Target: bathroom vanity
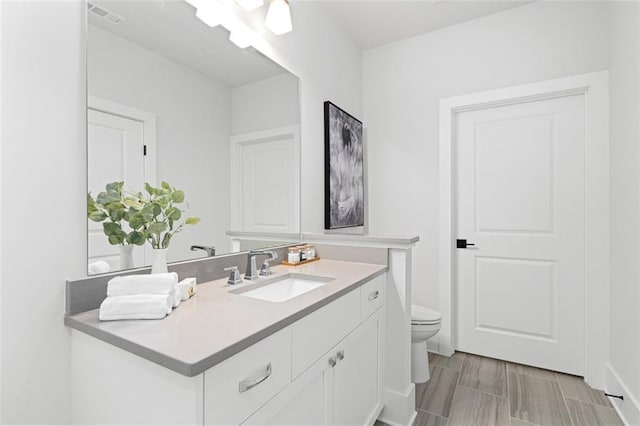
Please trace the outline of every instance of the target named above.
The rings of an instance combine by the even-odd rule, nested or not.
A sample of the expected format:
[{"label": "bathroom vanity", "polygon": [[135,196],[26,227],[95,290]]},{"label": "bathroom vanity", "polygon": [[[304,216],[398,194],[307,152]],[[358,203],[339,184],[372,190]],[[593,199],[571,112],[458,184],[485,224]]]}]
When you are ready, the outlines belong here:
[{"label": "bathroom vanity", "polygon": [[385,288],[388,266],[382,265],[323,260],[301,267],[273,267],[274,275],[262,280],[271,282],[294,271],[296,277],[327,278],[319,287],[282,302],[262,300],[246,295],[257,287],[265,288],[271,284],[246,282],[232,287],[223,279],[201,284],[195,297],[183,303],[164,320],[99,322],[95,310],[69,316],[66,321],[72,328],[72,369],[73,423],[218,424],[372,424],[382,410],[384,318]]}]

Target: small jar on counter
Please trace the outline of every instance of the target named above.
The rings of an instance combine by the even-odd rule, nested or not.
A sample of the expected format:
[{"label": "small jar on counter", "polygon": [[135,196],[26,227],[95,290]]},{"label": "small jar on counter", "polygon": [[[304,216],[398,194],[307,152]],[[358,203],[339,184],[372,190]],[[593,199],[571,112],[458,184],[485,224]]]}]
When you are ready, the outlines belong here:
[{"label": "small jar on counter", "polygon": [[292,247],[288,249],[287,259],[288,263],[299,263],[301,260],[301,253],[298,247]]},{"label": "small jar on counter", "polygon": [[304,246],[299,246],[298,248],[300,252],[300,261],[306,261],[308,257],[307,255],[306,246],[302,245]]},{"label": "small jar on counter", "polygon": [[312,244],[307,244],[305,249],[307,254],[307,259],[314,259],[316,256],[316,250],[314,245]]}]

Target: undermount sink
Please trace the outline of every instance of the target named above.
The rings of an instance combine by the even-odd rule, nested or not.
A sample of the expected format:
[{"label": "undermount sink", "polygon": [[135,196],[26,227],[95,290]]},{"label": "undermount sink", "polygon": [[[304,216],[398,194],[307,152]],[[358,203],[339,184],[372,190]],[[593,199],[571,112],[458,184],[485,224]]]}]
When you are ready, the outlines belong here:
[{"label": "undermount sink", "polygon": [[335,278],[307,274],[293,273],[289,273],[278,277],[260,281],[254,285],[241,289],[230,291],[232,293],[251,298],[273,302],[284,302],[320,287],[333,280]]}]

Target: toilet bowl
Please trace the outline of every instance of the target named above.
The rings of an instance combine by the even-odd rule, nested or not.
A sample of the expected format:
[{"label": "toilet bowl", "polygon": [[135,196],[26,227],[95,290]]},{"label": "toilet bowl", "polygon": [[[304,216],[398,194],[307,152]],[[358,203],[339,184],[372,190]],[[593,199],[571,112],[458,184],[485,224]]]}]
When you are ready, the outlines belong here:
[{"label": "toilet bowl", "polygon": [[412,305],[411,338],[412,347],[411,370],[412,382],[417,383],[424,383],[430,379],[428,355],[426,341],[430,338],[437,334],[440,329],[442,317],[440,313],[424,307]]}]

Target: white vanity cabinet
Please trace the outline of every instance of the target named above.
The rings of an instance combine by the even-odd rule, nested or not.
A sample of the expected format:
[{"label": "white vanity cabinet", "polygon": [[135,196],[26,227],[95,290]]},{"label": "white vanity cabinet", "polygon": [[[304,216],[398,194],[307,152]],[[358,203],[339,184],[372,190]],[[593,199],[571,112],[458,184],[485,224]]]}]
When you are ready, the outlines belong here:
[{"label": "white vanity cabinet", "polygon": [[[356,425],[373,424],[382,407],[382,365],[383,313],[381,308],[383,299],[384,277],[378,278],[296,323],[292,327],[294,381],[283,391],[242,424],[251,425],[311,424],[316,425]],[[327,336],[341,335],[342,339],[316,358],[310,367],[303,362],[309,359],[309,354],[326,343]],[[370,291],[378,291],[377,297],[369,299]],[[363,291],[366,295],[366,304],[361,306]],[[374,304],[375,309],[367,309]],[[304,370],[295,375],[304,366]]]},{"label": "white vanity cabinet", "polygon": [[159,424],[208,425],[259,424],[358,425],[373,424],[382,409],[382,376],[385,274],[382,274],[241,351],[194,377],[187,377],[75,330],[72,335],[72,424]]}]

